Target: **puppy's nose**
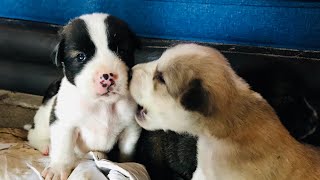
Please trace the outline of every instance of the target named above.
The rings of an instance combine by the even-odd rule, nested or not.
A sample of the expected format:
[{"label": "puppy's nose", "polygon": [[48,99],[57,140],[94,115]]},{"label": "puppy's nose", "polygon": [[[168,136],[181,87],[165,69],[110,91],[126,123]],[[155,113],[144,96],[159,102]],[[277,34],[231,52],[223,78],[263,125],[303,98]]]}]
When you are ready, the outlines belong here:
[{"label": "puppy's nose", "polygon": [[109,75],[107,74],[103,74],[102,77],[106,80],[110,79],[109,78]]},{"label": "puppy's nose", "polygon": [[102,74],[98,74],[95,81],[94,81],[96,93],[102,95],[113,91],[117,83],[118,75],[114,73],[100,73]]},{"label": "puppy's nose", "polygon": [[100,85],[105,88],[106,87],[107,87],[111,86],[115,84],[116,76],[115,74],[111,73],[107,74],[102,74],[100,77]]}]

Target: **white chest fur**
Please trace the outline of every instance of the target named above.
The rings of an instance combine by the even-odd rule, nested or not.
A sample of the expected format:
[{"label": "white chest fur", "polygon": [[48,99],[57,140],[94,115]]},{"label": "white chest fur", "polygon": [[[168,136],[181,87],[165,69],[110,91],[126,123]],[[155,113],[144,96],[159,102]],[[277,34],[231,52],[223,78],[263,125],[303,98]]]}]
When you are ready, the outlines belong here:
[{"label": "white chest fur", "polygon": [[237,169],[234,165],[233,161],[231,160],[233,155],[237,153],[237,149],[232,146],[224,141],[219,140],[214,138],[209,138],[200,136],[198,140],[198,165],[192,179],[195,180],[232,180],[236,179],[240,180],[245,179]]},{"label": "white chest fur", "polygon": [[118,136],[125,128],[134,123],[135,105],[133,101],[129,98],[122,98],[113,103],[106,102],[102,100],[97,100],[93,101],[85,98],[80,95],[75,87],[67,82],[62,81],[62,85],[57,98],[56,113],[59,123],[65,126],[74,126],[80,130],[81,139],[85,142],[86,146],[92,150],[106,151],[110,150],[117,140]]}]

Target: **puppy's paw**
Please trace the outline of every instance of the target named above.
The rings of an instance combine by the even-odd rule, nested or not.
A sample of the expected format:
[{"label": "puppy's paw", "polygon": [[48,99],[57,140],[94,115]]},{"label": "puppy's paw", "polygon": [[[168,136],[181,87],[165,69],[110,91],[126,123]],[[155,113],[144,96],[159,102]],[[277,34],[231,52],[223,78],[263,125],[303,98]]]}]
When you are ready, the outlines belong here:
[{"label": "puppy's paw", "polygon": [[45,180],[67,180],[67,179],[71,173],[73,169],[73,166],[71,165],[67,165],[53,164],[44,169],[42,173],[41,173]]},{"label": "puppy's paw", "polygon": [[44,145],[40,147],[39,148],[38,150],[42,153],[42,155],[47,156],[49,155],[49,145]]},{"label": "puppy's paw", "polygon": [[33,132],[31,133],[29,133],[28,137],[29,145],[41,152],[42,154],[47,156],[48,154],[49,156],[49,151],[50,141],[49,137],[48,139],[41,139],[36,136],[37,134]]}]

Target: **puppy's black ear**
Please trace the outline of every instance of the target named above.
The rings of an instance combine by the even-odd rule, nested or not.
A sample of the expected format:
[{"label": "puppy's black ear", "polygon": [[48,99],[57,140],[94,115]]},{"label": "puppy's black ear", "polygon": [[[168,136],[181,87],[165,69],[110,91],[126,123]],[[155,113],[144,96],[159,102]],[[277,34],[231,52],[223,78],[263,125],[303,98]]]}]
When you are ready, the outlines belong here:
[{"label": "puppy's black ear", "polygon": [[64,39],[61,39],[61,40],[56,46],[53,51],[51,55],[51,58],[53,62],[57,67],[61,67],[63,61],[64,55]]},{"label": "puppy's black ear", "polygon": [[213,109],[214,109],[212,104],[210,95],[208,91],[203,87],[202,82],[202,81],[198,79],[194,79],[189,83],[188,87],[182,96],[180,101],[183,107],[187,110],[192,111],[196,111],[205,116],[209,116],[213,113]]}]

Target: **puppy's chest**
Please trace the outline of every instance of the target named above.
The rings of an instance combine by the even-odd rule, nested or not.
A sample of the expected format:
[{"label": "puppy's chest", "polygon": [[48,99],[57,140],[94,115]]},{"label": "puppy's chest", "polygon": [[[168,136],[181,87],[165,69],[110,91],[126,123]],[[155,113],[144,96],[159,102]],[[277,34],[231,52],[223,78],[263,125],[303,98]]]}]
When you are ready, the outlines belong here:
[{"label": "puppy's chest", "polygon": [[91,108],[90,111],[84,112],[81,118],[81,123],[79,125],[81,129],[86,129],[95,133],[96,134],[107,135],[111,133],[109,132],[115,131],[115,130],[120,128],[121,130],[122,122],[122,121],[116,108],[115,104],[111,105],[105,106],[98,106],[94,108]]},{"label": "puppy's chest", "polygon": [[[209,140],[205,138],[199,138],[198,143],[198,168],[201,169],[199,174],[204,177],[206,177],[206,180],[231,180],[236,179],[240,180],[245,179],[241,170],[240,164],[238,167],[236,162],[231,159],[233,159],[233,155],[237,153],[235,148],[228,144],[218,140]],[[194,179],[198,179],[195,176]]]},{"label": "puppy's chest", "polygon": [[107,104],[103,102],[89,103],[85,101],[82,101],[78,99],[75,101],[63,99],[63,100],[58,101],[56,108],[56,114],[59,120],[66,124],[67,124],[91,131],[97,134],[105,135],[111,131],[119,128],[123,122],[122,118],[116,103],[112,104]]},{"label": "puppy's chest", "polygon": [[117,140],[119,135],[123,130],[126,126],[125,125],[120,118],[118,113],[113,107],[103,108],[100,107],[83,117],[82,121],[83,123],[79,125],[80,132],[82,140],[86,145],[89,149],[96,150],[108,151],[114,144]]}]

